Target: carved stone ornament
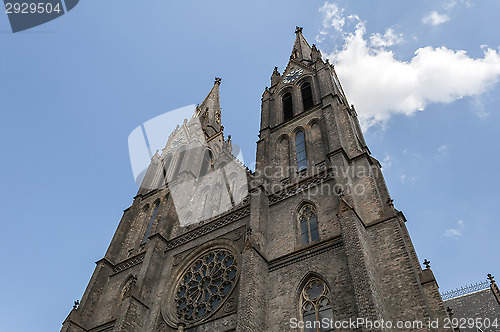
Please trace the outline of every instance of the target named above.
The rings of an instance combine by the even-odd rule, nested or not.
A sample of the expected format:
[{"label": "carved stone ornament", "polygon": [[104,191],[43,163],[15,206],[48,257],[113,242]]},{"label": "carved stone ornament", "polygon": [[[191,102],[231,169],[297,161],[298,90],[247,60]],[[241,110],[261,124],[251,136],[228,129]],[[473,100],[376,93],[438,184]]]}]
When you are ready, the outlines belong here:
[{"label": "carved stone ornament", "polygon": [[216,122],[220,124],[221,120],[221,110],[220,108],[216,111],[215,116],[215,118]]},{"label": "carved stone ornament", "polygon": [[175,266],[179,265],[182,261],[183,259],[183,255],[182,255],[178,254],[180,255],[175,255],[173,259],[173,265]]},{"label": "carved stone ornament", "polygon": [[157,328],[157,332],[166,332],[167,330],[167,325],[164,321],[160,322]]}]

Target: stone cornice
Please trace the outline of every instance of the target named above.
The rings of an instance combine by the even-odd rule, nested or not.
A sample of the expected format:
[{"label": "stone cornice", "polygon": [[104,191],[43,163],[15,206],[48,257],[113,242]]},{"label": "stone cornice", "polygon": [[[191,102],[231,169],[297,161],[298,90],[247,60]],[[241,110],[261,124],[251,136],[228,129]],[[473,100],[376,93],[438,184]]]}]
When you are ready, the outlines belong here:
[{"label": "stone cornice", "polygon": [[216,219],[208,223],[198,227],[171,240],[167,242],[165,252],[169,250],[179,246],[183,244],[215,230],[250,215],[250,209],[248,205],[245,206],[224,217]]},{"label": "stone cornice", "polygon": [[332,172],[327,172],[322,175],[310,178],[302,182],[299,182],[289,189],[285,190],[278,195],[274,194],[269,197],[269,205],[275,204],[289,197],[293,196],[310,188],[323,182],[333,179],[334,175]]},{"label": "stone cornice", "polygon": [[145,252],[143,251],[136,255],[128,258],[125,260],[113,266],[113,271],[111,275],[113,275],[128,269],[134,266],[139,264],[143,261],[145,256]]},{"label": "stone cornice", "polygon": [[104,258],[101,259],[94,263],[97,265],[100,265],[98,264],[103,263],[109,267],[113,268],[114,266],[115,265],[108,260],[108,259],[104,257]]}]

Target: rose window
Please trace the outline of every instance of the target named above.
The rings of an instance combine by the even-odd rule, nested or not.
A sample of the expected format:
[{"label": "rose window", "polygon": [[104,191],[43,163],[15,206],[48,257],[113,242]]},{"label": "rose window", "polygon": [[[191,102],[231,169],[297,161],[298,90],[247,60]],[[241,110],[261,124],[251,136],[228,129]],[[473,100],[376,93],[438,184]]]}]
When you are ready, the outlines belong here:
[{"label": "rose window", "polygon": [[229,295],[236,281],[237,269],[237,263],[235,258],[228,249],[219,249],[204,254],[197,259],[185,270],[175,291],[175,296],[176,312],[178,319],[191,322],[203,319],[219,308],[219,307]]}]

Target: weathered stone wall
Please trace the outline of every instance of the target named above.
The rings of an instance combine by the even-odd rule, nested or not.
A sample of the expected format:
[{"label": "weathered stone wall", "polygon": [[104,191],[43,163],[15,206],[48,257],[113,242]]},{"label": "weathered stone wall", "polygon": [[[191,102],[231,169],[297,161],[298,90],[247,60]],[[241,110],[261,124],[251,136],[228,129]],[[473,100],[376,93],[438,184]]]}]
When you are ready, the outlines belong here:
[{"label": "weathered stone wall", "polygon": [[334,320],[347,320],[357,315],[357,307],[355,302],[354,293],[343,247],[340,240],[332,245],[311,248],[308,255],[298,258],[290,257],[284,262],[279,263],[283,265],[272,268],[269,274],[268,307],[267,331],[298,331],[290,328],[290,322],[291,318],[301,319],[301,314],[299,306],[299,298],[300,286],[309,276],[317,276],[322,278],[330,288],[334,315]]}]

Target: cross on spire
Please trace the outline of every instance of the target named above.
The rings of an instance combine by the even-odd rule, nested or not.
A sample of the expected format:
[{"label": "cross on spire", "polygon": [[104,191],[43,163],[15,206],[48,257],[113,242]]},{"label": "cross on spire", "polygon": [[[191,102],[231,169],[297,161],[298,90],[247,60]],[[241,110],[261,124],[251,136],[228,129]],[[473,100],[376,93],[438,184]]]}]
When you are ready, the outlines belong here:
[{"label": "cross on spire", "polygon": [[423,263],[425,265],[426,269],[429,269],[430,267],[430,260],[429,262],[426,258]]},{"label": "cross on spire", "polygon": [[488,274],[488,279],[489,279],[491,284],[495,283],[494,276],[493,276],[490,274]]},{"label": "cross on spire", "polygon": [[296,26],[295,34],[296,33],[302,33],[303,27]]}]

